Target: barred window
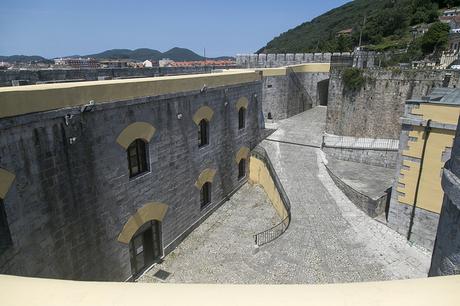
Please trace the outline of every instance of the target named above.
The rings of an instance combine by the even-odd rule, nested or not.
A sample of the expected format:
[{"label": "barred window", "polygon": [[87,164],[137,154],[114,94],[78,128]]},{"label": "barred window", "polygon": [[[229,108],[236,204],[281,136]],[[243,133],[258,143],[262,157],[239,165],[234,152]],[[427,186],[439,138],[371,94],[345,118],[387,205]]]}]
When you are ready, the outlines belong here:
[{"label": "barred window", "polygon": [[202,119],[199,124],[198,127],[198,141],[199,147],[202,147],[208,144],[209,144],[209,124],[207,120],[206,119]]},{"label": "barred window", "polygon": [[140,139],[135,139],[129,146],[127,150],[129,167],[130,177],[134,177],[140,174],[148,171],[147,153],[146,148],[146,142]]},{"label": "barred window", "polygon": [[206,182],[202,187],[200,192],[200,196],[201,208],[203,208],[209,204],[211,203],[211,184],[210,182]]}]

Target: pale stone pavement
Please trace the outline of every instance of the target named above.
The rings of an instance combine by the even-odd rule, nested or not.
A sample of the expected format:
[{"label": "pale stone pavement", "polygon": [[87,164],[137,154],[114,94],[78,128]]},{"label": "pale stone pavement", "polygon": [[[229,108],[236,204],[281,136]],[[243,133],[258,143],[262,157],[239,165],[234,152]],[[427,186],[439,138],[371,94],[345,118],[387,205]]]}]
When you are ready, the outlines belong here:
[{"label": "pale stone pavement", "polygon": [[158,281],[151,276],[160,268],[173,273],[166,281],[194,283],[265,283],[270,284],[355,282],[426,277],[429,266],[430,254],[408,244],[405,239],[384,225],[372,219],[356,208],[334,184],[323,164],[325,158],[320,150],[314,147],[321,145],[321,136],[325,123],[326,108],[319,107],[279,122],[277,131],[261,144],[266,149],[291,202],[292,210],[292,219],[290,227],[284,235],[253,254],[252,235],[263,227],[268,228],[277,218],[267,208],[268,204],[260,190],[246,185],[187,238],[176,250],[166,257],[164,262],[147,273],[140,281]]}]

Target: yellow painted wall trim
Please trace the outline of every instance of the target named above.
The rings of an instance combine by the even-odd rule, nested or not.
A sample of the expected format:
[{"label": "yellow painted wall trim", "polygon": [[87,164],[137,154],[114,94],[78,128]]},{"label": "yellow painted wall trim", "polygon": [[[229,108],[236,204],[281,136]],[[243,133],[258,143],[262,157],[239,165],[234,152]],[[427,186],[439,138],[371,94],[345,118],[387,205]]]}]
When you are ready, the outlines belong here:
[{"label": "yellow painted wall trim", "polygon": [[236,71],[232,72],[203,74],[130,79],[99,81],[76,82],[10,87],[0,87],[0,118],[20,115],[30,113],[83,105],[92,100],[98,104],[144,97],[178,93],[199,90],[205,85],[210,88],[248,83],[261,80],[261,73],[253,71]]},{"label": "yellow painted wall trim", "polygon": [[249,154],[250,150],[248,147],[241,147],[237,153],[235,159],[235,160],[237,164],[243,159],[248,159]]},{"label": "yellow painted wall trim", "polygon": [[457,125],[460,112],[460,108],[458,105],[454,105],[431,103],[421,103],[418,108],[413,108],[411,113],[415,115],[419,115],[423,118],[420,119],[426,120],[430,119],[435,122],[438,122],[446,124]]},{"label": "yellow painted wall trim", "polygon": [[168,205],[161,203],[155,202],[145,204],[142,208],[141,208],[133,215],[127,221],[118,237],[118,241],[122,243],[128,244],[131,240],[133,236],[141,226],[147,222],[155,220],[162,221],[168,209]]},{"label": "yellow painted wall trim", "polygon": [[309,63],[307,64],[301,64],[297,65],[289,66],[294,72],[299,73],[308,73],[325,72],[329,72],[330,70],[330,63]]},{"label": "yellow painted wall trim", "polygon": [[208,122],[211,121],[214,112],[210,107],[206,106],[202,106],[202,107],[198,109],[195,113],[193,117],[193,120],[197,126],[202,121],[200,120],[206,119]]},{"label": "yellow painted wall trim", "polygon": [[[432,128],[428,138],[425,153],[421,176],[419,184],[419,190],[416,207],[435,213],[440,213],[444,194],[441,185],[441,175],[444,164],[443,159],[443,154],[447,149],[452,147],[455,131],[441,128]],[[451,105],[432,103],[421,103],[418,107],[411,108],[411,114],[419,116],[421,120],[426,120],[430,119],[437,123],[456,125],[458,121],[458,117],[460,113],[460,107],[457,105]],[[398,181],[401,185],[396,189],[403,194],[398,195],[398,202],[410,206],[414,205],[415,195],[420,168],[420,161],[403,160],[403,165],[406,168],[401,169]],[[424,144],[426,136],[425,127],[413,125],[412,130],[408,132],[409,139],[407,143],[407,147],[401,154],[407,157],[421,159]]]},{"label": "yellow painted wall trim", "polygon": [[0,275],[0,294],[3,305],[14,306],[85,306],[92,305],[105,306],[151,304],[153,300],[158,304],[165,304],[169,306],[216,306],[258,305],[271,306],[287,305],[292,306],[308,305],[323,306],[430,306],[440,305],[445,306],[459,306],[458,292],[460,287],[460,275],[414,279],[359,283],[327,284],[274,285],[190,284],[112,282],[74,281],[39,278],[31,278],[7,275]]},{"label": "yellow painted wall trim", "polygon": [[[258,184],[263,188],[281,220],[285,220],[288,215],[287,211],[276,186],[274,182],[268,169],[263,161],[253,156],[250,157],[249,172],[249,182],[252,184]],[[286,222],[290,222],[287,219]]]},{"label": "yellow painted wall trim", "polygon": [[205,183],[208,182],[212,183],[217,170],[208,168],[204,170],[203,170],[195,183],[196,188],[200,190]]},{"label": "yellow painted wall trim", "polygon": [[249,102],[247,98],[246,97],[242,97],[237,101],[236,105],[236,109],[239,111],[240,108],[243,107],[245,109],[249,108],[248,107]]},{"label": "yellow painted wall trim", "polygon": [[149,142],[153,136],[156,130],[150,123],[144,122],[136,122],[131,124],[122,131],[119,135],[116,140],[118,144],[126,150],[133,141],[137,139],[142,139],[147,142]]},{"label": "yellow painted wall trim", "polygon": [[15,176],[13,173],[9,172],[4,169],[0,168],[0,198],[3,199],[5,198],[7,193],[9,190],[15,178]]},{"label": "yellow painted wall trim", "polygon": [[306,64],[302,64],[283,67],[273,68],[265,68],[257,69],[257,71],[262,71],[263,76],[266,77],[283,76],[287,75],[288,71],[291,71],[297,73],[326,73],[330,71],[330,63],[308,63]]}]

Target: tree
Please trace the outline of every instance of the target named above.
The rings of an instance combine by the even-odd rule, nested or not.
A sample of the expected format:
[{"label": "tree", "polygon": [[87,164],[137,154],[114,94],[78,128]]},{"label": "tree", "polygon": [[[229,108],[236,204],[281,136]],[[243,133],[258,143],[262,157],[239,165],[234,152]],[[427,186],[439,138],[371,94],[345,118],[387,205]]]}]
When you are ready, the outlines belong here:
[{"label": "tree", "polygon": [[421,40],[421,44],[420,46],[422,51],[425,55],[438,51],[442,50],[446,47],[448,42],[449,26],[440,22],[435,22],[423,36]]}]

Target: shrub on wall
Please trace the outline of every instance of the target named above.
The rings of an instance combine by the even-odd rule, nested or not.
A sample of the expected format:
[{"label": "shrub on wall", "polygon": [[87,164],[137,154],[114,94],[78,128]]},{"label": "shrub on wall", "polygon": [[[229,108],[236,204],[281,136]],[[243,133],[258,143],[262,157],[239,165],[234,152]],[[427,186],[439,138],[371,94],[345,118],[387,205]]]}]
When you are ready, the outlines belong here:
[{"label": "shrub on wall", "polygon": [[365,82],[365,78],[364,77],[361,70],[357,68],[348,68],[343,71],[342,79],[343,77],[344,88],[351,91],[355,91],[359,90],[363,86]]}]

